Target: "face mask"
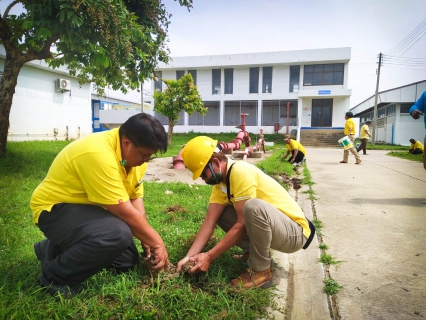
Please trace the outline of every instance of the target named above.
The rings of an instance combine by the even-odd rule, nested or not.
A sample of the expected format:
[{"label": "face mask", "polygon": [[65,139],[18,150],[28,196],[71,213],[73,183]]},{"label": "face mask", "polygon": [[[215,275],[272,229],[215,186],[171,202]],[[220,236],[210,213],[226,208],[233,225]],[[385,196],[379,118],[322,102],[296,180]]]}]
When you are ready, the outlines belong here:
[{"label": "face mask", "polygon": [[223,180],[223,176],[221,172],[222,171],[215,172],[213,167],[211,163],[209,163],[209,168],[212,174],[210,178],[205,182],[210,185],[215,185],[221,183]]}]

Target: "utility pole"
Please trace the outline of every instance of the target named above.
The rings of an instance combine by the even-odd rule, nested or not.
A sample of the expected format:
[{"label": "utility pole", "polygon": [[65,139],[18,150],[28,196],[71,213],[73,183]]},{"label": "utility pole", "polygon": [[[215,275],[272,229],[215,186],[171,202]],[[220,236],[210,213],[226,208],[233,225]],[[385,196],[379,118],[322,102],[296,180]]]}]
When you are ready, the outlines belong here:
[{"label": "utility pole", "polygon": [[377,79],[375,95],[375,101],[373,115],[373,123],[372,138],[372,142],[370,142],[374,145],[376,141],[377,127],[377,106],[378,94],[379,86],[380,74],[380,70],[382,62],[382,53],[379,53],[379,59],[377,73]]},{"label": "utility pole", "polygon": [[141,112],[144,112],[144,107],[143,103],[144,105],[143,92],[143,82],[141,82],[141,90],[140,88],[141,94]]}]

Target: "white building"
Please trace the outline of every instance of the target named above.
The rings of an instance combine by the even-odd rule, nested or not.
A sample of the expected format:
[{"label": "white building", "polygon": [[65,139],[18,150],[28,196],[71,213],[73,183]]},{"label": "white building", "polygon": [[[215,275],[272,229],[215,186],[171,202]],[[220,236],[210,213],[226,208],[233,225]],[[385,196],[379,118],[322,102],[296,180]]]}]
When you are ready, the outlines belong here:
[{"label": "white building", "polygon": [[[376,139],[378,141],[406,146],[410,145],[409,139],[413,138],[422,141],[424,134],[424,122],[422,116],[420,120],[415,120],[409,115],[409,110],[426,89],[426,80],[384,91],[378,93]],[[373,115],[375,100],[375,94],[361,103],[351,109],[355,117],[360,117],[360,125],[363,125],[368,120],[372,122],[371,128],[374,128],[373,119]]]},{"label": "white building", "polygon": [[[158,76],[163,79],[178,79],[186,73],[191,73],[208,111],[204,117],[197,113],[190,116],[183,111],[177,125],[174,128],[174,132],[233,132],[236,126],[241,125],[241,113],[247,114],[245,121],[247,131],[255,133],[261,128],[267,133],[278,131],[282,134],[296,129],[299,137],[301,130],[324,129],[341,131],[345,123],[344,114],[349,109],[351,90],[347,88],[348,80],[348,65],[351,53],[351,48],[331,48],[323,49],[277,52],[185,57],[175,57],[167,64],[160,64],[157,69]],[[152,90],[166,90],[166,85],[161,81],[152,82]],[[168,120],[163,116],[153,112],[166,126]],[[292,103],[288,111],[286,106],[288,102]]]},{"label": "white building", "polygon": [[[70,76],[66,66],[55,69],[50,68],[44,60],[30,61],[22,68],[19,74],[9,118],[10,124],[8,135],[8,141],[37,140],[53,140],[76,139],[94,132],[120,125],[132,115],[141,112],[141,99],[145,102],[143,110],[151,113],[151,96],[145,92],[150,90],[136,91],[132,91],[125,95],[106,87],[106,97],[97,97],[95,88],[89,83],[80,86],[76,78]],[[3,73],[5,58],[5,49],[0,44],[0,79]],[[111,115],[111,110],[118,111]]]}]

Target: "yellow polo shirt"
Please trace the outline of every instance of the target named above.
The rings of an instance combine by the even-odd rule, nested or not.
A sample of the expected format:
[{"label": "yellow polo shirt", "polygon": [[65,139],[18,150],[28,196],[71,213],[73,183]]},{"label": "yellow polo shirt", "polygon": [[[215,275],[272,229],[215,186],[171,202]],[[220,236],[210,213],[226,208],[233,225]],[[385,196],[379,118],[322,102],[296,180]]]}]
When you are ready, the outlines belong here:
[{"label": "yellow polo shirt", "polygon": [[[308,223],[302,210],[298,204],[278,182],[263,172],[255,166],[243,161],[239,161],[233,166],[230,177],[230,191],[232,204],[228,201],[226,182],[223,182],[214,186],[210,198],[210,203],[215,203],[225,205],[235,205],[236,201],[248,200],[254,198],[260,199],[272,205],[285,214],[291,219],[300,225],[303,229],[303,233],[307,239],[311,232]],[[228,160],[227,169],[236,161]]]},{"label": "yellow polo shirt", "polygon": [[119,204],[135,198],[143,197],[143,187],[142,180],[147,168],[147,162],[138,167],[131,168],[128,174],[121,162],[121,147],[118,129],[92,134],[69,144],[56,156],[45,178],[33,192],[30,203],[35,225],[42,211],[50,211],[55,204],[60,203],[89,204],[101,206]]},{"label": "yellow polo shirt", "polygon": [[366,124],[364,124],[361,128],[360,140],[361,139],[367,139],[371,136],[367,135],[371,132],[369,132],[369,126]]},{"label": "yellow polo shirt", "polygon": [[414,144],[410,144],[410,150],[421,149],[424,153],[424,147],[421,143],[420,141],[416,141]]},{"label": "yellow polo shirt", "polygon": [[348,120],[347,118],[344,129],[344,134],[347,135],[349,134],[349,129],[352,128],[351,134],[353,135],[356,134],[355,123],[353,119],[351,118],[349,118]]},{"label": "yellow polo shirt", "polygon": [[291,152],[292,150],[297,149],[302,152],[306,157],[306,151],[304,147],[297,141],[292,139],[290,139],[290,143],[285,145],[287,146],[286,147],[287,151]]}]

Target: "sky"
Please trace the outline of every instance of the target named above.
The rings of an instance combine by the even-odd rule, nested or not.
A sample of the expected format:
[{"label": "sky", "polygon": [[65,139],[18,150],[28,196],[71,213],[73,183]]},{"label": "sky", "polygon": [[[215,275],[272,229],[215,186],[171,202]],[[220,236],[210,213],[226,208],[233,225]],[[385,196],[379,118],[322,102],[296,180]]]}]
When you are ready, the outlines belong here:
[{"label": "sky", "polygon": [[193,0],[193,7],[190,12],[173,0],[163,0],[167,11],[172,14],[168,32],[170,57],[284,51],[345,47],[351,47],[351,61],[349,65],[349,81],[348,88],[352,90],[350,107],[353,107],[375,94],[377,78],[378,57],[380,52],[385,54],[379,82],[379,92],[426,79],[426,0],[299,0],[295,1],[281,0]]},{"label": "sky", "polygon": [[[377,78],[376,73],[379,52],[385,55],[379,82],[379,92],[419,81],[426,80],[426,0],[318,0],[193,0],[193,8],[189,11],[174,0],[162,0],[167,10],[172,16],[168,31],[169,41],[170,57],[266,52],[343,47],[351,47],[351,61],[349,65],[349,81],[348,88],[353,90],[349,107],[353,107],[375,94]],[[0,0],[0,10],[4,13],[4,8],[13,0]],[[149,88],[149,83],[145,83],[144,88]]]}]

